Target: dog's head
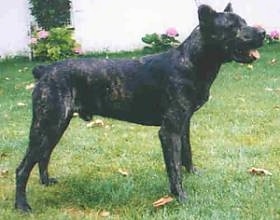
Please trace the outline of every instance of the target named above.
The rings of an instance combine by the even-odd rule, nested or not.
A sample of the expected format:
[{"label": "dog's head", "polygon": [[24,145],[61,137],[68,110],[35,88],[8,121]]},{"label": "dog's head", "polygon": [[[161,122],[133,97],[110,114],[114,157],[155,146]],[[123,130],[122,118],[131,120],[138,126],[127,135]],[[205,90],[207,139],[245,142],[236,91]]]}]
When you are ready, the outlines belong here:
[{"label": "dog's head", "polygon": [[263,28],[257,27],[248,26],[245,20],[238,15],[233,12],[231,4],[229,3],[223,12],[217,12],[210,7],[206,5],[201,5],[198,10],[200,31],[203,38],[203,42],[208,46],[215,48],[222,53],[224,61],[229,61],[233,60],[237,62],[246,63],[250,63],[259,58],[260,55],[256,48],[262,47],[265,36],[265,32]]}]

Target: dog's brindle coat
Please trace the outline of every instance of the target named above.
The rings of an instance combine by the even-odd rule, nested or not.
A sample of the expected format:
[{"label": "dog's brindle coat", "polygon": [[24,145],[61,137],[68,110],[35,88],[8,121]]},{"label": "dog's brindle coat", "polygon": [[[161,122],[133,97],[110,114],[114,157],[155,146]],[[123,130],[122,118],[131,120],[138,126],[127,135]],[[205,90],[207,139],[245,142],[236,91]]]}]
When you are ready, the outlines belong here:
[{"label": "dog's brindle coat", "polygon": [[258,58],[259,54],[255,49],[261,46],[265,35],[264,29],[247,26],[246,22],[239,16],[233,13],[230,3],[223,12],[219,13],[204,4],[198,8],[199,25],[191,34],[178,48],[170,50],[164,53],[143,57],[139,59],[75,59],[62,61],[46,66],[40,66],[34,69],[33,74],[38,81],[33,92],[33,117],[30,132],[30,142],[25,156],[16,171],[16,200],[15,207],[24,211],[31,211],[26,198],[26,186],[31,170],[38,162],[41,184],[49,185],[57,181],[48,175],[48,165],[52,151],[70,122],[74,112],[78,112],[80,117],[85,120],[91,120],[92,115],[99,115],[145,125],[151,125],[160,126],[159,136],[161,143],[168,176],[170,183],[170,191],[181,201],[187,198],[182,186],[181,166],[185,166],[188,172],[194,172],[189,135],[190,121],[192,114],[202,106],[208,99],[210,87],[216,77],[221,64],[234,60],[238,62],[249,63]]}]

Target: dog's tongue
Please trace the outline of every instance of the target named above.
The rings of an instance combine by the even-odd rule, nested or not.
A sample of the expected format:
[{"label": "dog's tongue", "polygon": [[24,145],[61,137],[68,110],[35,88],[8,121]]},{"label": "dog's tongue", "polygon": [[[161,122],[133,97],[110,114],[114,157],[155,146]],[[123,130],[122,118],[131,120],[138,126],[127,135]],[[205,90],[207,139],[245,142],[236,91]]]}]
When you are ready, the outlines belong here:
[{"label": "dog's tongue", "polygon": [[254,49],[251,49],[249,52],[250,57],[252,57],[256,59],[256,60],[260,58],[260,52],[259,54],[258,50]]}]

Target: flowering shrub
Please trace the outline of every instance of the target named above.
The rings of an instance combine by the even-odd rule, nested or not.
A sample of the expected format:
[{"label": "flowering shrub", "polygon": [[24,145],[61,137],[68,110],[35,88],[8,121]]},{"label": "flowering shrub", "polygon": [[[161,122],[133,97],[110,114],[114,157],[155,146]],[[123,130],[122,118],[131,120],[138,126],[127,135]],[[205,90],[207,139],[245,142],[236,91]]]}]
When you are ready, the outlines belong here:
[{"label": "flowering shrub", "polygon": [[150,34],[146,34],[143,38],[142,36],[142,41],[147,44],[149,45],[147,46],[145,46],[144,49],[145,50],[148,52],[158,52],[166,50],[171,48],[177,46],[180,42],[175,38],[179,36],[179,35],[176,29],[174,28],[168,28],[164,34],[160,34],[160,35],[156,33]]},{"label": "flowering shrub", "polygon": [[166,35],[169,37],[174,37],[174,38],[178,36],[179,36],[179,34],[175,28],[171,27],[166,30]]},{"label": "flowering shrub", "polygon": [[81,54],[81,50],[79,46],[72,37],[72,31],[66,28],[53,28],[49,31],[41,30],[34,32],[31,41],[31,47],[34,60],[35,59],[43,61],[49,60],[54,61],[67,58],[75,55],[76,54]]},{"label": "flowering shrub", "polygon": [[278,30],[275,30],[271,31],[268,35],[267,33],[266,39],[267,43],[271,43],[280,42],[280,32]]},{"label": "flowering shrub", "polygon": [[48,37],[49,36],[49,32],[44,30],[42,30],[38,32],[38,38],[40,39],[44,39]]}]

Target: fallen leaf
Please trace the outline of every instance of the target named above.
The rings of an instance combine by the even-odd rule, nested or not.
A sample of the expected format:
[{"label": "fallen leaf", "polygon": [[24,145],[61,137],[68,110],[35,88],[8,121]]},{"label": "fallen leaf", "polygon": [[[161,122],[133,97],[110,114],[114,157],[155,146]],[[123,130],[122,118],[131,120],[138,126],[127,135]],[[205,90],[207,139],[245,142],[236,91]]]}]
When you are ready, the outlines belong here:
[{"label": "fallen leaf", "polygon": [[22,107],[20,106],[26,106],[26,104],[21,102],[18,102],[17,105],[18,106]]},{"label": "fallen leaf", "polygon": [[1,196],[3,201],[8,201],[8,197],[6,195],[2,194]]},{"label": "fallen leaf", "polygon": [[244,98],[240,97],[236,99],[239,101],[245,103],[246,101]]},{"label": "fallen leaf", "polygon": [[262,176],[266,175],[271,176],[272,174],[272,173],[266,170],[265,169],[252,167],[252,168],[249,169],[248,172],[254,175],[262,175]]},{"label": "fallen leaf", "polygon": [[236,81],[239,81],[243,79],[243,76],[242,75],[238,73],[238,74],[233,77]]},{"label": "fallen leaf", "polygon": [[78,117],[79,115],[76,111],[74,114],[73,112],[73,117]]},{"label": "fallen leaf", "polygon": [[249,64],[247,66],[248,69],[252,70],[253,69],[253,65]]},{"label": "fallen leaf", "polygon": [[100,212],[99,211],[99,216],[102,217],[109,217],[110,216],[110,212],[104,210]]},{"label": "fallen leaf", "polygon": [[271,88],[266,87],[265,90],[266,91],[272,92],[274,90]]},{"label": "fallen leaf", "polygon": [[96,119],[96,120],[89,122],[87,125],[88,128],[97,127],[102,127],[106,124],[100,119]]},{"label": "fallen leaf", "polygon": [[271,64],[275,64],[277,61],[274,57],[270,62]]},{"label": "fallen leaf", "polygon": [[3,153],[0,154],[0,158],[4,158],[8,156],[8,154],[3,152]]},{"label": "fallen leaf", "polygon": [[3,178],[8,176],[8,170],[6,169],[0,169],[0,178]]},{"label": "fallen leaf", "polygon": [[173,201],[174,199],[170,196],[166,195],[168,196],[165,196],[159,199],[153,203],[153,207],[158,208],[167,204]]},{"label": "fallen leaf", "polygon": [[124,176],[128,176],[129,175],[127,171],[120,168],[119,170],[118,168],[118,173],[119,173]]},{"label": "fallen leaf", "polygon": [[26,85],[25,89],[27,90],[31,90],[36,86],[34,85],[36,84],[32,83],[28,85]]}]

